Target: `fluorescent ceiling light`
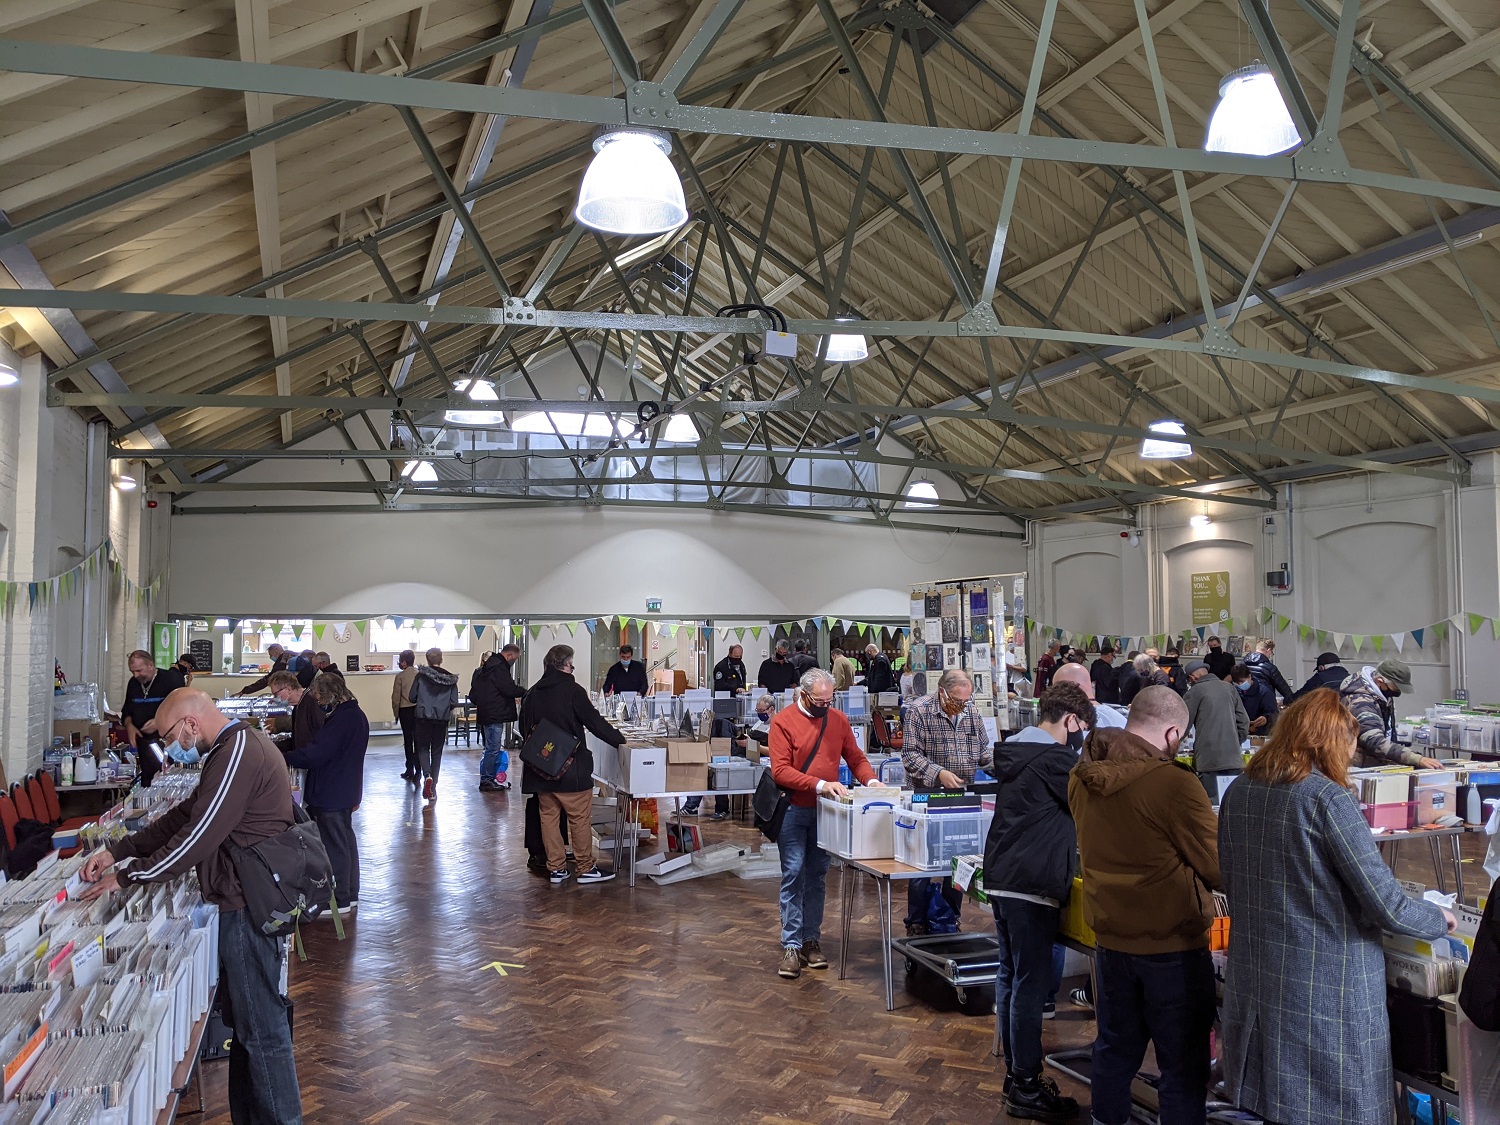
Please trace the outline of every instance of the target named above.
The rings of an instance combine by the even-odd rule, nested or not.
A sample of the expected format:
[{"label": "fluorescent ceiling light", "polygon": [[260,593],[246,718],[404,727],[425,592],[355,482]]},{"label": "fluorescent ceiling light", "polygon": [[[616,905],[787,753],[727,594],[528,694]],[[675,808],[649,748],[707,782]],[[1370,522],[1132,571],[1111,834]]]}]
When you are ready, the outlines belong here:
[{"label": "fluorescent ceiling light", "polygon": [[1191,516],[1190,521],[1191,526],[1200,528],[1210,526],[1213,522],[1211,516],[1206,513],[1197,513]]},{"label": "fluorescent ceiling light", "polygon": [[[1440,256],[1449,252],[1447,243],[1441,242],[1432,246],[1383,262],[1375,264],[1351,274],[1306,289],[1299,295],[1308,298],[1370,280]],[[1458,250],[1481,241],[1485,235],[1486,231],[1476,231],[1452,240],[1453,250]]]},{"label": "fluorescent ceiling light", "polygon": [[593,413],[535,411],[515,415],[511,423],[512,432],[557,436],[612,437],[623,431],[621,424],[612,421],[608,415]]},{"label": "fluorescent ceiling light", "polygon": [[903,506],[909,508],[937,508],[938,493],[935,484],[929,480],[920,479],[911,483],[905,492],[906,498]]},{"label": "fluorescent ceiling light", "polygon": [[673,414],[667,423],[662,434],[662,440],[669,443],[695,444],[699,441],[701,436],[691,416],[687,414]]},{"label": "fluorescent ceiling light", "polygon": [[661,234],[683,225],[688,217],[681,180],[669,157],[672,143],[668,134],[659,130],[627,127],[602,131],[593,142],[595,154],[583,178],[574,215],[582,225],[606,233],[630,236]]},{"label": "fluorescent ceiling light", "polygon": [[[1140,447],[1139,456],[1144,459],[1181,459],[1193,456],[1193,449],[1190,444],[1155,438],[1148,438],[1143,440]],[[1178,436],[1185,436],[1185,428],[1180,421],[1170,420],[1161,420],[1150,423],[1148,429],[1151,433]]]},{"label": "fluorescent ceiling light", "polygon": [[427,460],[420,460],[407,463],[400,474],[413,482],[422,483],[439,481],[439,476],[432,462]]},{"label": "fluorescent ceiling light", "polygon": [[1227,74],[1219,86],[1220,99],[1211,117],[1204,143],[1205,150],[1255,156],[1270,156],[1287,152],[1301,145],[1301,139],[1272,73],[1264,63],[1257,62]]},{"label": "fluorescent ceiling light", "polygon": [[[444,413],[444,423],[456,425],[479,426],[498,426],[505,422],[504,412],[498,410],[452,408]],[[460,394],[466,394],[472,402],[499,402],[499,396],[493,381],[486,379],[460,379],[455,388]]]},{"label": "fluorescent ceiling light", "polygon": [[116,489],[125,492],[134,491],[137,487],[138,483],[136,478],[131,475],[122,473],[115,478],[114,485]]},{"label": "fluorescent ceiling light", "polygon": [[[868,357],[867,339],[861,334],[831,334],[828,339],[825,355],[826,361],[830,363],[854,363],[862,361]],[[846,320],[854,324],[853,318],[838,318],[842,321]]]},{"label": "fluorescent ceiling light", "polygon": [[19,381],[19,376],[17,371],[9,365],[4,363],[0,363],[0,387],[6,387],[16,385]]}]

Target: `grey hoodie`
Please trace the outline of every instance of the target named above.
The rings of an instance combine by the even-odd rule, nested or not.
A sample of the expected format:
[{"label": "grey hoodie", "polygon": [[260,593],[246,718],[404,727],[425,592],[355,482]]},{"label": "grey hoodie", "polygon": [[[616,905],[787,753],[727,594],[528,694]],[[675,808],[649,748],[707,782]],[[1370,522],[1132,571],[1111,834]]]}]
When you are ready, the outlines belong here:
[{"label": "grey hoodie", "polygon": [[418,667],[410,690],[409,699],[415,706],[417,720],[448,722],[452,711],[459,703],[458,676],[442,668],[423,665]]}]

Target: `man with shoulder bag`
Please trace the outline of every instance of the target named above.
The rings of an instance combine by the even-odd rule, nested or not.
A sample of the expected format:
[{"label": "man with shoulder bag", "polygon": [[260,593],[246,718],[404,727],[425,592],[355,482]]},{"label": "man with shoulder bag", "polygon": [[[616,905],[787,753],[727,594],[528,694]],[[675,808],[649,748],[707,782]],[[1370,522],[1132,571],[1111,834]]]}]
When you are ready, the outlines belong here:
[{"label": "man with shoulder bag", "polygon": [[125,886],[166,881],[195,866],[204,900],[219,907],[220,984],[226,1021],[234,1030],[228,1078],[228,1100],[235,1125],[301,1125],[302,1113],[285,998],[280,995],[281,939],[266,934],[263,919],[252,917],[234,857],[292,829],[297,820],[287,770],[279,751],[262,732],[220,713],[205,692],[183,687],[166,696],[157,713],[157,727],[170,752],[192,750],[201,755],[202,777],[194,793],[146,827],[89,856],[80,874],[90,885],[82,897],[92,899]]}]

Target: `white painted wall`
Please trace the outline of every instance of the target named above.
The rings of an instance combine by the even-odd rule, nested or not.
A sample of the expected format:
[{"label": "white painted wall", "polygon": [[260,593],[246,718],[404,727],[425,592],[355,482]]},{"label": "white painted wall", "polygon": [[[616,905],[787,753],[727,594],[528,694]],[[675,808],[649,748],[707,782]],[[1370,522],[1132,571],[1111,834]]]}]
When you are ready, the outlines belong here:
[{"label": "white painted wall", "polygon": [[200,515],[180,514],[174,518],[171,609],[185,615],[358,617],[388,614],[575,619],[584,615],[645,614],[647,597],[662,597],[662,612],[673,617],[779,619],[817,615],[906,618],[909,584],[938,577],[1020,570],[1025,556],[1020,541],[982,536],[897,530],[792,518],[715,513],[561,508],[524,512]]},{"label": "white painted wall", "polygon": [[[1301,484],[1283,491],[1274,533],[1266,533],[1263,512],[1210,502],[1211,526],[1195,529],[1187,521],[1204,507],[1198,503],[1168,503],[1144,508],[1140,547],[1131,547],[1116,527],[1084,524],[1040,525],[1029,557],[1031,607],[1037,620],[1079,632],[1139,634],[1177,632],[1191,625],[1189,575],[1201,571],[1231,571],[1231,614],[1244,618],[1265,605],[1286,617],[1332,631],[1369,635],[1411,630],[1461,611],[1500,616],[1500,504],[1497,500],[1495,456],[1477,458],[1472,483],[1461,491],[1459,521],[1454,520],[1455,490],[1437,481],[1376,473]],[[1500,700],[1500,648],[1487,627],[1479,636],[1426,644],[1399,654],[1412,666],[1416,685],[1400,708],[1411,713],[1466,686],[1475,700]],[[1294,686],[1311,673],[1319,646],[1314,636],[1302,642],[1290,628],[1275,635],[1278,665]],[[1264,585],[1264,574],[1285,562],[1292,564],[1293,588],[1283,595]],[[1347,642],[1342,653],[1350,669],[1379,660],[1367,645],[1358,659]]]}]

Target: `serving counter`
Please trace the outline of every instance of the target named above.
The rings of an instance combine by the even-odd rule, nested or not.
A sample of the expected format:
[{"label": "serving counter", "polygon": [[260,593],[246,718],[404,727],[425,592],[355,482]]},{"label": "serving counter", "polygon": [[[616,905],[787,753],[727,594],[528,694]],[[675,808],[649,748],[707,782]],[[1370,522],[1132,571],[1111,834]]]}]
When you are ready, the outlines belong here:
[{"label": "serving counter", "polygon": [[[391,695],[396,671],[378,672],[345,672],[345,680],[373,727],[392,727],[396,725],[391,713]],[[191,685],[218,699],[232,695],[259,679],[262,674],[194,673]]]}]

